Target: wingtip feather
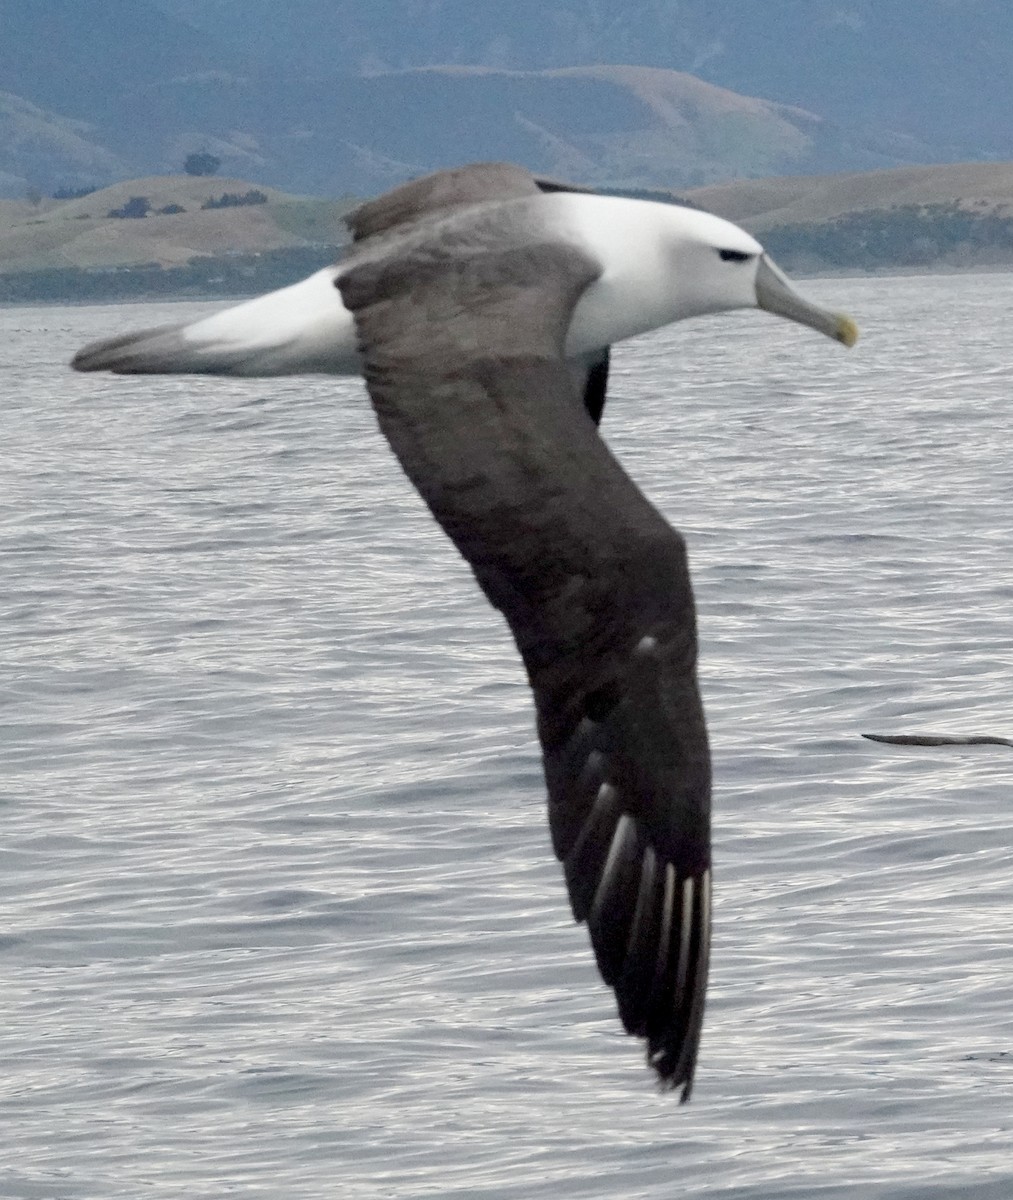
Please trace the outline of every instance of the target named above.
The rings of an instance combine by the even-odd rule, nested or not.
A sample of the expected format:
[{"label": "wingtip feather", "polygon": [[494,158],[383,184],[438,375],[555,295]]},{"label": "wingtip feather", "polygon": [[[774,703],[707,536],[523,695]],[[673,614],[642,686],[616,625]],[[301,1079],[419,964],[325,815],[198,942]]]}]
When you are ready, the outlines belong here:
[{"label": "wingtip feather", "polygon": [[111,338],[95,341],[85,346],[74,355],[70,364],[74,370],[87,373],[103,371],[122,374],[167,373],[187,369],[188,365],[180,325],[165,325]]}]

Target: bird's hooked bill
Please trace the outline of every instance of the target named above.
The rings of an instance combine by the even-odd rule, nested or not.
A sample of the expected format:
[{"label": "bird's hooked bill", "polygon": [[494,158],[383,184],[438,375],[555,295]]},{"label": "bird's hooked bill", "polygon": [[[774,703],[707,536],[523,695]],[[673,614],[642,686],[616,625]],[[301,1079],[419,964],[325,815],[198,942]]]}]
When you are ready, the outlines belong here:
[{"label": "bird's hooked bill", "polygon": [[756,294],[758,308],[808,326],[850,347],[854,345],[859,335],[858,327],[851,317],[825,309],[802,297],[794,288],[789,280],[765,253],[760,259],[756,277]]}]

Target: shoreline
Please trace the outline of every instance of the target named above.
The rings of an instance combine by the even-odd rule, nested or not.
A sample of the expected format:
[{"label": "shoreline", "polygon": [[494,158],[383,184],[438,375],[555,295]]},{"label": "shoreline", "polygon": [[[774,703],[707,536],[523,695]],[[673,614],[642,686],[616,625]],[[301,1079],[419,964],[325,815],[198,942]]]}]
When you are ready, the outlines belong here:
[{"label": "shoreline", "polygon": [[[161,291],[156,289],[103,296],[55,295],[9,299],[0,295],[0,309],[54,307],[80,307],[129,304],[238,303],[299,281],[314,269],[319,269],[333,262],[333,258],[322,257],[316,268],[311,267],[309,272],[262,287],[253,286],[242,289]],[[794,280],[872,279],[1013,274],[1013,264],[985,264],[963,267],[946,264],[922,264],[915,266],[886,265],[869,270],[857,269],[789,270]],[[0,292],[3,287],[4,275],[0,272]]]}]

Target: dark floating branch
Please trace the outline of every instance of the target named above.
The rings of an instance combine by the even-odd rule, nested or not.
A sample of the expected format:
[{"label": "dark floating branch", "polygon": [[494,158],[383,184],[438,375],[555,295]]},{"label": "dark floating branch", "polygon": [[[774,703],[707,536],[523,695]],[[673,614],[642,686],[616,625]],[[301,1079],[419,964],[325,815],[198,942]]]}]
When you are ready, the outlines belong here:
[{"label": "dark floating branch", "polygon": [[930,746],[957,745],[993,745],[1013,747],[1013,740],[996,736],[981,735],[977,736],[913,735],[883,735],[864,733],[863,737],[876,742],[897,745]]}]

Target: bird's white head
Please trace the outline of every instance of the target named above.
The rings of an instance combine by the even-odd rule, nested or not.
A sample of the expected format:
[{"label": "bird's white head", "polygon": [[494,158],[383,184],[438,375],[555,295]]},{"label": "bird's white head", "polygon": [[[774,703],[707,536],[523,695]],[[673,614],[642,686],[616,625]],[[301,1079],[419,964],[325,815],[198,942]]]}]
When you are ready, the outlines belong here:
[{"label": "bird's white head", "polygon": [[568,353],[581,353],[685,318],[741,308],[759,308],[810,327],[851,347],[859,335],[855,323],[847,316],[824,309],[801,296],[755,238],[722,217],[684,207],[622,198],[583,195],[567,197],[584,243],[603,265],[601,278],[585,292],[575,312],[567,345]]}]

